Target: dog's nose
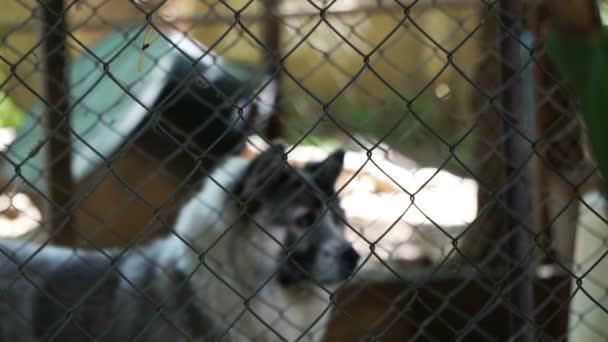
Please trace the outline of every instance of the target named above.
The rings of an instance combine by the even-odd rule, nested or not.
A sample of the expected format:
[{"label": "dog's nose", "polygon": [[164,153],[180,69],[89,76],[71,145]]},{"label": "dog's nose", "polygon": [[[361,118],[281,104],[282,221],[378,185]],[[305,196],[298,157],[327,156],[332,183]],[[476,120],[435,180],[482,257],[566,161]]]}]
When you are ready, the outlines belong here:
[{"label": "dog's nose", "polygon": [[348,247],[344,249],[341,256],[343,260],[347,262],[354,267],[357,263],[360,257],[356,250],[351,246],[348,246]]}]

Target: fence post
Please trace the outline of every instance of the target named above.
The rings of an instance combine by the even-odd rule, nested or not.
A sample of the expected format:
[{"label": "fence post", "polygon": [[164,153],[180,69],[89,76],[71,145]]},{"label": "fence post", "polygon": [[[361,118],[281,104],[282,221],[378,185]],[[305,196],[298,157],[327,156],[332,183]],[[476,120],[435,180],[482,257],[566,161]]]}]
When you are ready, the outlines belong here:
[{"label": "fence post", "polygon": [[274,110],[267,127],[267,138],[272,139],[282,136],[283,132],[282,124],[279,117],[282,113],[281,106],[281,89],[280,70],[282,67],[280,64],[280,41],[281,37],[280,32],[279,6],[279,0],[264,0],[265,13],[264,32],[263,40],[267,48],[271,54],[267,66],[267,70],[271,75],[276,73],[275,88],[273,96]]},{"label": "fence post", "polygon": [[69,109],[69,88],[67,76],[67,54],[66,41],[67,27],[64,15],[64,5],[63,0],[45,0],[41,3],[42,25],[40,35],[42,41],[42,84],[44,96],[46,103],[44,112],[45,124],[45,132],[49,139],[46,148],[46,177],[48,200],[45,210],[49,231],[53,233],[58,230],[55,241],[60,244],[70,245],[75,242],[75,232],[72,227],[70,215],[67,211],[74,189],[71,171],[71,155]]},{"label": "fence post", "polygon": [[518,311],[513,315],[511,336],[515,337],[514,341],[525,342],[530,342],[534,340],[534,333],[526,319],[533,319],[533,299],[532,280],[529,273],[527,256],[531,245],[531,240],[521,223],[528,224],[531,216],[531,194],[528,153],[531,147],[518,132],[527,132],[524,108],[524,91],[522,73],[523,64],[521,56],[521,44],[517,39],[521,37],[523,21],[521,0],[500,0],[499,27],[500,49],[504,90],[501,94],[501,105],[503,112],[503,133],[506,138],[504,144],[504,149],[506,164],[506,181],[511,183],[507,185],[505,196],[506,206],[508,211],[506,231],[509,236],[506,253],[510,257],[511,299]]},{"label": "fence post", "polygon": [[[501,130],[501,116],[497,108],[488,105],[487,93],[496,93],[501,85],[501,67],[500,60],[495,54],[488,54],[476,65],[473,81],[482,91],[473,92],[471,99],[471,107],[481,112],[477,121],[479,131],[474,148],[474,155],[477,162],[474,176],[479,184],[477,194],[478,208],[489,207],[484,213],[479,212],[476,223],[470,226],[466,238],[462,239],[461,253],[466,252],[468,258],[472,260],[481,261],[486,258],[496,258],[493,243],[504,233],[505,211],[497,202],[494,197],[494,192],[501,188],[505,179],[504,173],[505,169],[503,142],[494,138],[495,134]],[[497,9],[481,8],[480,17],[488,18],[480,29],[479,38],[481,48],[496,50],[496,45],[498,41],[498,20],[488,20],[497,16]],[[491,226],[493,229],[484,229]],[[478,266],[483,265],[479,261]]]}]

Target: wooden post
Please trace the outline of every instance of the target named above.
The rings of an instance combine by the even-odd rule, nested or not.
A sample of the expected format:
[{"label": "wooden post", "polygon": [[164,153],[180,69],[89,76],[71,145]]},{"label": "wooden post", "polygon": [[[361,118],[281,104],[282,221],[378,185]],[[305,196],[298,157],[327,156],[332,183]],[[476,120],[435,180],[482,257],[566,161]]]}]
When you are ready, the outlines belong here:
[{"label": "wooden post", "polygon": [[[484,270],[483,264],[490,266],[489,259],[494,258],[497,251],[495,247],[498,240],[503,233],[505,218],[504,210],[493,196],[493,192],[497,191],[503,185],[505,172],[502,140],[495,137],[500,133],[501,122],[499,114],[486,94],[495,95],[501,85],[501,72],[500,63],[496,53],[487,53],[476,68],[473,82],[482,90],[474,92],[472,96],[472,109],[480,112],[479,119],[479,132],[477,133],[474,153],[477,163],[474,167],[474,175],[479,185],[477,199],[480,212],[476,222],[470,227],[459,243],[461,253],[468,259],[473,261]],[[480,34],[480,43],[482,51],[497,50],[498,34],[496,15],[496,10],[483,8],[480,15],[485,18]]]},{"label": "wooden post", "polygon": [[73,229],[69,205],[74,190],[71,168],[71,154],[69,110],[69,88],[67,76],[67,60],[66,37],[67,27],[64,15],[64,5],[63,0],[43,0],[41,4],[42,24],[40,36],[42,40],[42,56],[41,61],[43,68],[43,86],[45,105],[45,132],[49,139],[45,149],[46,153],[46,168],[45,173],[49,200],[46,204],[46,218],[50,234],[57,233],[55,243],[67,245],[74,245],[76,238],[76,233]]},{"label": "wooden post", "polygon": [[281,57],[280,41],[281,37],[280,32],[280,21],[278,11],[279,0],[264,0],[265,11],[264,42],[270,53],[269,60],[267,66],[267,70],[271,75],[276,73],[276,77],[273,97],[275,106],[267,128],[267,139],[273,139],[283,136],[283,131],[282,122],[280,121],[281,109],[281,92],[282,86],[280,77],[281,75],[280,55]]},{"label": "wooden post", "polygon": [[[540,212],[539,225],[546,230],[551,239],[552,256],[560,262],[569,264],[572,260],[575,230],[578,214],[578,206],[572,202],[566,209],[562,210],[575,195],[574,190],[562,177],[575,184],[581,181],[587,174],[586,169],[590,170],[585,159],[582,145],[581,128],[578,120],[574,101],[564,89],[556,87],[559,78],[546,53],[542,52],[535,55],[534,73],[536,88],[535,93],[537,130],[538,136],[542,137],[537,146],[537,150],[543,159],[538,166],[538,196],[545,203],[539,208]],[[585,1],[559,3],[563,1],[547,1],[530,6],[530,29],[541,44],[551,22],[556,21],[569,32],[576,32],[582,30],[593,22],[591,13],[577,13]],[[573,16],[564,22],[564,9],[569,8]],[[542,51],[542,45],[539,45],[538,51]]]}]

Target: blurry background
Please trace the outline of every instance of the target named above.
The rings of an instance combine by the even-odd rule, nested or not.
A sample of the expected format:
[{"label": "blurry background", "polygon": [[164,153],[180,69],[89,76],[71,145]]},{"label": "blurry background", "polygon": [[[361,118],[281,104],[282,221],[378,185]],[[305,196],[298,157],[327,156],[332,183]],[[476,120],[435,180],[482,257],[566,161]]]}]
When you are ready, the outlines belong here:
[{"label": "blurry background", "polygon": [[[280,14],[280,46],[289,75],[282,74],[281,118],[286,122],[284,134],[291,142],[301,138],[323,112],[323,105],[340,94],[329,106],[329,110],[345,128],[365,137],[376,139],[385,135],[399,121],[396,131],[384,138],[391,146],[423,164],[438,166],[449,156],[448,148],[435,137],[431,130],[451,144],[460,140],[478,117],[481,109],[472,107],[470,99],[475,90],[463,76],[470,76],[488,52],[481,51],[479,34],[472,31],[479,25],[480,1],[456,1],[422,2],[412,7],[409,20],[403,20],[403,8],[390,1],[338,1],[332,7],[326,23],[318,24],[318,10],[306,1],[282,1],[277,10]],[[187,35],[214,49],[214,53],[232,60],[261,65],[268,60],[268,53],[255,42],[252,35],[260,39],[264,28],[264,7],[262,1],[253,1],[241,14],[240,25],[234,25],[234,13],[227,7],[242,8],[247,1],[216,2],[179,0],[167,2],[160,11],[159,17],[174,20],[176,25],[186,28]],[[109,0],[79,2],[66,12],[71,34],[68,40],[70,57],[74,58],[113,29],[144,22],[146,16],[129,1]],[[18,76],[32,85],[39,84],[40,71],[35,67],[40,56],[35,53],[26,54],[38,42],[38,29],[31,13],[36,8],[36,1],[8,1],[0,17],[4,42],[3,57],[7,60],[0,69],[5,76],[10,74],[10,64],[24,58],[15,71]],[[26,109],[32,105],[36,96],[13,76],[2,89],[18,107]],[[309,139],[335,139],[342,143],[354,144],[332,124],[323,123],[315,129]],[[467,164],[472,162],[472,140],[471,136],[460,142],[457,153]],[[409,105],[404,99],[411,101],[413,110],[430,127],[426,128],[412,114],[401,120]],[[2,120],[7,124],[20,122],[6,110]],[[446,52],[456,48],[451,60],[460,70],[447,65]],[[373,52],[368,62],[374,72],[365,68],[362,56]],[[381,75],[382,81],[374,73]]]}]

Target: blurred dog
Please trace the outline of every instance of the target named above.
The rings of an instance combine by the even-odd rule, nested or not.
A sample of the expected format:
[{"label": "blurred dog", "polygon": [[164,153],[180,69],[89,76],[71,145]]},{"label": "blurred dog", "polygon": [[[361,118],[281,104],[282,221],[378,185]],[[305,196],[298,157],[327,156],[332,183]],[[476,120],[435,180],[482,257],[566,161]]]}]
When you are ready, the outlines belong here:
[{"label": "blurred dog", "polygon": [[311,163],[302,168],[293,168],[285,162],[285,146],[275,143],[252,161],[233,156],[204,181],[202,189],[180,211],[173,234],[148,244],[119,250],[96,251],[3,243],[0,247],[0,338],[4,341],[25,341],[36,340],[79,341],[91,339],[102,341],[128,341],[134,339],[149,341],[211,340],[241,341],[320,340],[331,308],[329,296],[356,268],[359,256],[344,236],[340,204],[335,194],[335,182],[342,169],[344,152],[340,149],[321,162]]}]

